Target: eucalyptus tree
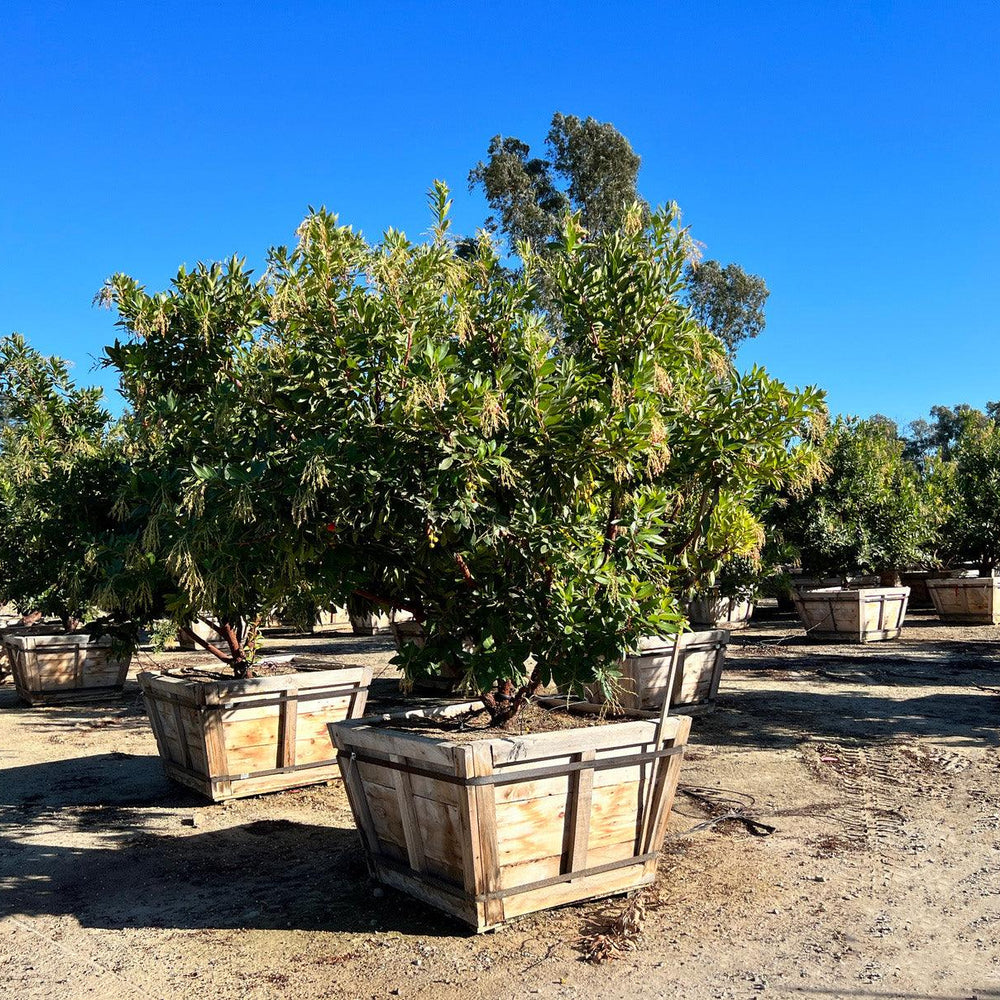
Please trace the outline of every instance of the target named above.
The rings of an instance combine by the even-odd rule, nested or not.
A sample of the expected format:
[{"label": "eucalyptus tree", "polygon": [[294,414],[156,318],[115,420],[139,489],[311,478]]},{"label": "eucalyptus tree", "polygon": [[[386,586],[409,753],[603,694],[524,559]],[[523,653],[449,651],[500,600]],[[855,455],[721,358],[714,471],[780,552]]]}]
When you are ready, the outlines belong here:
[{"label": "eucalyptus tree", "polygon": [[747,273],[738,264],[730,263],[724,266],[714,260],[690,262],[687,269],[687,300],[694,316],[714,333],[725,345],[733,353],[742,341],[757,337],[765,327],[765,306],[770,293],[763,278]]},{"label": "eucalyptus tree", "polygon": [[680,297],[690,241],[670,210],[650,214],[634,202],[617,227],[589,233],[578,216],[566,216],[555,245],[542,254],[521,243],[522,271],[511,274],[487,235],[460,254],[449,234],[447,192],[438,184],[432,197],[435,219],[430,241],[416,244],[392,230],[374,247],[327,212],[314,213],[301,225],[298,246],[274,252],[270,395],[281,401],[280,440],[295,441],[297,515],[327,545],[317,571],[332,589],[353,590],[389,606],[409,608],[427,628],[427,645],[403,653],[403,666],[411,678],[456,665],[480,694],[494,722],[504,723],[549,676],[566,685],[615,682],[621,657],[643,636],[681,628],[680,597],[727,488],[738,498],[765,485],[774,488],[812,466],[812,446],[800,435],[822,399],[817,391],[794,393],[756,369],[740,376],[719,341],[692,317]]},{"label": "eucalyptus tree", "polygon": [[559,236],[566,211],[579,213],[583,226],[595,233],[617,228],[631,205],[638,201],[637,182],[640,159],[626,138],[610,123],[555,113],[546,138],[547,157],[532,157],[529,145],[514,137],[494,136],[489,145],[486,160],[478,163],[469,174],[470,189],[480,185],[494,214],[487,222],[487,228],[506,237],[508,250],[515,253],[518,244],[525,241],[537,252]]},{"label": "eucalyptus tree", "polygon": [[[477,163],[468,176],[470,189],[481,188],[493,213],[486,221],[486,229],[503,237],[508,254],[517,255],[519,245],[525,243],[538,255],[558,245],[566,212],[577,212],[584,228],[593,236],[619,227],[630,208],[638,202],[644,213],[650,210],[638,193],[638,172],[642,161],[627,139],[611,123],[555,113],[545,139],[545,156],[533,156],[530,145],[513,136],[494,135],[489,144],[486,159]],[[685,274],[685,299],[697,319],[733,353],[741,341],[758,336],[765,326],[765,305],[770,293],[763,278],[749,273],[734,262],[724,266],[714,260],[700,261],[698,247],[692,242]]]},{"label": "eucalyptus tree", "polygon": [[[910,423],[905,440],[907,457],[919,464],[932,455],[946,462],[954,458],[961,438],[966,432],[987,426],[995,418],[968,404],[958,404],[953,407],[940,405],[932,406],[930,412],[930,421],[921,418]],[[995,404],[988,404],[987,411]]]}]

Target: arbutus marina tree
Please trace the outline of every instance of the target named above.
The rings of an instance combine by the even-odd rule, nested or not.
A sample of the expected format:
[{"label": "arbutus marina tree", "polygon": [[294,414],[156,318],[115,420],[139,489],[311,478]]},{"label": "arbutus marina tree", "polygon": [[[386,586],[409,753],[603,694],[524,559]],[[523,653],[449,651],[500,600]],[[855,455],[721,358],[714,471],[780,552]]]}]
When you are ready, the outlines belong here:
[{"label": "arbutus marina tree", "polygon": [[280,441],[294,440],[302,510],[328,546],[318,570],[335,590],[354,590],[387,606],[410,609],[426,628],[426,643],[403,650],[401,663],[411,679],[456,668],[482,697],[493,723],[506,724],[546,679],[577,690],[588,682],[614,687],[621,659],[642,635],[676,632],[683,624],[678,601],[724,490],[776,488],[812,465],[812,450],[802,431],[821,403],[818,391],[790,391],[758,369],[736,373],[722,344],[693,318],[680,297],[690,241],[670,209],[648,214],[636,203],[618,227],[589,236],[578,217],[566,216],[558,243],[539,255],[522,243],[523,271],[511,275],[486,235],[459,251],[449,236],[447,191],[439,184],[431,195],[435,219],[430,241],[415,244],[392,230],[374,247],[323,210],[305,219],[297,247],[273,254],[272,396],[282,400]]},{"label": "arbutus marina tree", "polygon": [[[257,392],[258,372],[267,354],[260,337],[269,314],[270,294],[265,279],[255,279],[239,259],[224,264],[199,265],[189,271],[181,269],[167,291],[150,294],[133,279],[121,273],[110,278],[98,298],[116,309],[123,336],[106,349],[104,364],[118,371],[121,391],[130,407],[124,419],[130,474],[119,490],[115,506],[123,525],[119,544],[121,561],[133,584],[110,591],[105,599],[142,620],[167,613],[190,639],[230,667],[237,678],[248,676],[254,660],[259,619],[294,591],[308,560],[296,532],[284,471],[273,460],[280,453],[268,401]],[[188,626],[197,619],[206,623],[226,640],[222,647],[197,634]]]}]

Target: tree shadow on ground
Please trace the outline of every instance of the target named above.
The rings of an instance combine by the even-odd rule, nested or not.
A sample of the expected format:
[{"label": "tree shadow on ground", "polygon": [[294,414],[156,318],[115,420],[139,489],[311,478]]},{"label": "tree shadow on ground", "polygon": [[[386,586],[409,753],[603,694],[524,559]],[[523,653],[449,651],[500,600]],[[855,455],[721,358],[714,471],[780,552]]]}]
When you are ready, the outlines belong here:
[{"label": "tree shadow on ground", "polygon": [[69,847],[45,843],[44,835],[4,841],[0,853],[0,916],[72,915],[82,926],[109,929],[140,928],[200,929],[290,929],[363,932],[392,930],[425,936],[454,935],[460,926],[411,898],[388,890],[377,899],[372,891],[355,830],[274,819],[190,835],[159,835],[137,830],[112,846]]},{"label": "tree shadow on ground", "polygon": [[830,739],[845,743],[882,744],[913,738],[929,739],[967,747],[994,748],[1000,746],[1000,694],[991,691],[945,692],[910,697],[892,698],[876,694],[860,685],[856,691],[832,693],[790,688],[784,680],[775,688],[721,692],[716,713],[696,719],[691,738],[692,745],[753,749],[794,748],[817,740]]},{"label": "tree shadow on ground", "polygon": [[166,807],[182,807],[202,802],[195,794],[171,783],[165,776],[159,756],[112,752],[5,768],[0,773],[0,830],[27,821],[56,821],[68,811],[78,807],[134,810],[154,804]]},{"label": "tree shadow on ground", "polygon": [[[374,896],[354,826],[316,825],[272,818],[205,832],[186,832],[182,824],[208,812],[207,822],[216,821],[215,809],[195,794],[166,781],[158,757],[112,753],[5,769],[0,780],[0,916],[72,915],[84,926],[107,928],[158,927],[184,929],[286,928],[362,932],[393,930],[422,935],[454,935],[460,926],[413,899],[386,889],[381,899]],[[178,814],[206,806],[192,817]],[[163,830],[164,822],[177,827],[177,833]]]},{"label": "tree shadow on ground", "polygon": [[21,700],[11,684],[0,685],[0,714],[16,718],[27,733],[41,737],[110,728],[120,728],[130,730],[146,730],[149,726],[139,686],[133,679],[126,683],[122,697],[102,702],[48,705],[43,707],[29,705]]},{"label": "tree shadow on ground", "polygon": [[392,635],[380,635],[370,636],[356,635],[350,632],[320,631],[311,634],[288,631],[268,632],[265,635],[266,642],[261,649],[261,657],[285,653],[304,654],[323,654],[335,656],[339,653],[352,654],[395,652],[396,648]]}]

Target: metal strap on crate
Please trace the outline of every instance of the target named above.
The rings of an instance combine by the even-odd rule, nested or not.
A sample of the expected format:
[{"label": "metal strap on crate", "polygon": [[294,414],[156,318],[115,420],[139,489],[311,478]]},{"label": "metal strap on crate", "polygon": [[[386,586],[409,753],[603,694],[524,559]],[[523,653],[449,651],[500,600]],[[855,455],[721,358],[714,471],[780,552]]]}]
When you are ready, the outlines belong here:
[{"label": "metal strap on crate", "polygon": [[638,855],[599,865],[560,874],[536,881],[489,892],[468,896],[457,886],[426,872],[419,873],[392,857],[376,852],[371,859],[376,865],[391,869],[412,880],[459,899],[469,900],[477,903],[494,901],[605,873],[624,868],[641,865],[658,857],[656,852]]},{"label": "metal strap on crate", "polygon": [[342,696],[349,696],[369,691],[371,685],[349,685],[333,688],[319,688],[305,691],[287,692],[268,698],[255,698],[247,694],[240,695],[230,701],[196,706],[199,711],[230,710],[262,707],[279,706],[292,699],[302,702]]},{"label": "metal strap on crate", "polygon": [[172,760],[168,762],[169,767],[182,771],[192,777],[204,782],[240,781],[253,778],[271,776],[330,766],[337,763],[337,757],[328,759],[286,766],[281,768],[263,769],[254,769],[250,771],[241,773],[219,775],[202,773],[186,767]]},{"label": "metal strap on crate", "polygon": [[[497,772],[487,775],[465,777],[434,769],[424,768],[407,763],[394,761],[375,755],[353,751],[338,754],[338,762],[346,757],[350,763],[364,763],[465,787],[510,784],[563,775],[586,769],[598,771],[617,769],[644,764],[657,759],[683,753],[684,746],[675,746],[632,755],[575,761],[524,770]],[[567,751],[566,756],[571,755],[574,751]]]}]

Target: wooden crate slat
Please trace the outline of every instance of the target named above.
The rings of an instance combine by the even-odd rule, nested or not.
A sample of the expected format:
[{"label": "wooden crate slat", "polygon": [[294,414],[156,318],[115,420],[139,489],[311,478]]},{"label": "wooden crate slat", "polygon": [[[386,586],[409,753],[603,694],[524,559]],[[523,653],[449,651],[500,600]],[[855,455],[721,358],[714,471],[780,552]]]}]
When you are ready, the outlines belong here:
[{"label": "wooden crate slat", "polygon": [[[633,761],[636,754],[657,747],[657,723],[641,722],[451,744],[425,736],[435,760],[447,749],[453,766],[428,768],[426,755],[410,755],[417,735],[360,721],[332,726],[343,766],[349,766],[359,780],[345,784],[350,798],[368,802],[377,834],[369,839],[369,862],[382,880],[457,915],[480,930],[497,926],[513,916],[565,902],[592,898],[649,883],[656,860],[641,849],[640,837],[648,827],[651,839],[659,838],[660,818],[670,814],[661,801],[675,786],[680,757],[651,756],[640,766]],[[691,720],[668,718],[663,725],[663,745],[683,744]],[[421,836],[422,863],[407,846],[407,824],[416,822]],[[408,791],[390,771],[416,767],[423,773],[411,777]],[[622,768],[595,770],[603,759],[626,761]],[[561,776],[543,774],[556,760],[569,771]],[[598,783],[618,772],[636,780]],[[435,801],[435,785],[446,792],[450,802]],[[346,764],[354,748],[367,759]],[[518,789],[508,801],[501,797],[509,788]],[[412,794],[419,778],[424,795]],[[504,782],[523,772],[525,781]],[[406,803],[412,806],[410,819],[404,819]],[[577,745],[585,733],[590,745]],[[362,733],[377,740],[358,740]]]},{"label": "wooden crate slat", "polygon": [[[500,889],[500,864],[494,786],[480,785],[475,788],[478,816],[479,854],[482,874],[479,891],[485,895]],[[494,748],[488,743],[474,743],[472,747],[475,777],[490,776],[494,770]],[[489,923],[498,923],[504,921],[504,903],[500,900],[486,900],[484,908],[484,919]]]},{"label": "wooden crate slat", "polygon": [[[143,673],[139,678],[160,751],[171,777],[176,777],[178,769],[186,774],[184,782],[216,801],[336,779],[339,774],[329,733],[324,733],[315,715],[303,711],[325,703],[309,697],[314,691],[325,692],[350,684],[365,689],[371,680],[371,667],[308,671],[257,679],[269,681],[265,688],[253,688],[245,710],[257,717],[241,720],[241,681],[203,682],[193,678]],[[332,710],[326,722],[339,721],[352,700],[346,696],[335,699],[338,710]],[[260,717],[262,696],[277,701],[272,714]],[[248,746],[240,742],[246,735],[261,741]],[[360,691],[353,704],[363,709],[364,697]],[[301,714],[310,715],[305,729],[300,729]],[[278,690],[272,682],[280,680],[285,688]]]},{"label": "wooden crate slat", "polygon": [[[410,777],[404,770],[395,770],[391,772],[395,787],[396,800],[402,822],[403,836],[410,868],[419,873],[425,870],[425,862],[422,833],[416,815]],[[397,755],[393,755],[389,758],[397,764],[405,759]]]},{"label": "wooden crate slat", "polygon": [[[563,850],[556,854],[529,860],[505,863],[501,865],[501,886],[503,890],[514,889],[566,872],[566,855]],[[599,846],[589,845],[586,862],[580,865],[581,869],[585,867],[597,867],[607,863],[621,861],[634,857],[636,853],[636,836],[634,830],[630,830],[628,838],[613,844]]]},{"label": "wooden crate slat", "polygon": [[[569,808],[566,813],[570,841],[566,859],[566,871],[574,871],[586,867],[591,826],[594,779],[594,771],[590,769],[582,769],[569,776]],[[578,759],[582,761],[594,761],[597,752],[591,748],[578,754]]]}]

